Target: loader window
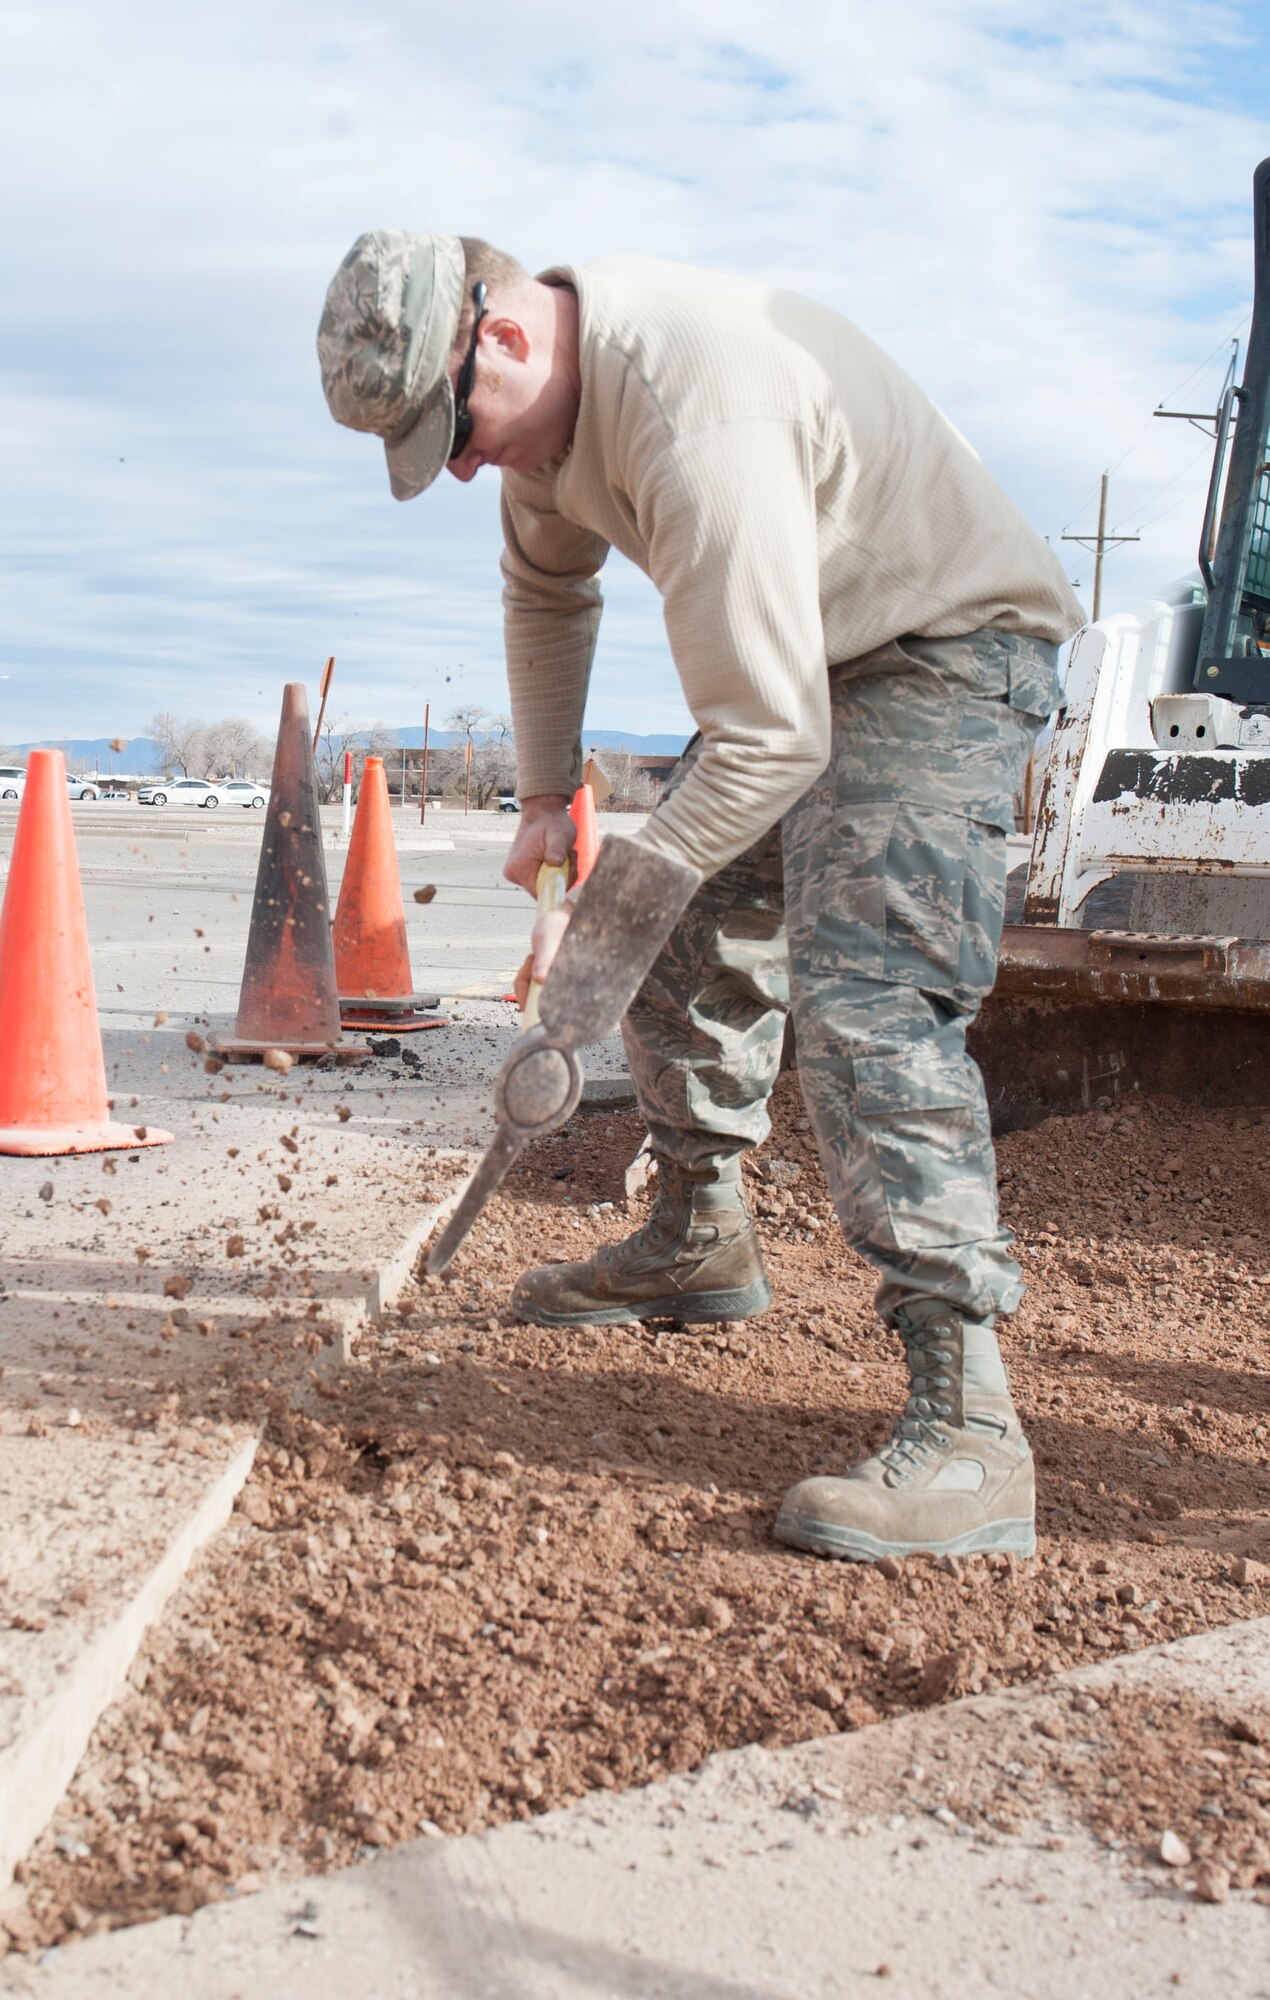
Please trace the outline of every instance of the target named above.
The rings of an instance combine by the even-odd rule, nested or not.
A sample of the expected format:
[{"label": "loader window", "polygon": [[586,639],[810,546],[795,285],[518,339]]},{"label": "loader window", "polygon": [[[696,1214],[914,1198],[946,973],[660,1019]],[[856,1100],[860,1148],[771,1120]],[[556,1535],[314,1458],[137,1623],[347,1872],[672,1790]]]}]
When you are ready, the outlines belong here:
[{"label": "loader window", "polygon": [[1244,585],[1245,596],[1258,600],[1260,609],[1270,609],[1270,441],[1268,441],[1257,475],[1247,567]]}]

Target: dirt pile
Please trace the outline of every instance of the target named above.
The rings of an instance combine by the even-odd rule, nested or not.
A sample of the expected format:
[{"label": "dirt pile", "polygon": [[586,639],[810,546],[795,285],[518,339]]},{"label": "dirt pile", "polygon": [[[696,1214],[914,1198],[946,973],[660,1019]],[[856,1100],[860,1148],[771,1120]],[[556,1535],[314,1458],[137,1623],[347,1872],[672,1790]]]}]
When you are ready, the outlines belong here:
[{"label": "dirt pile", "polygon": [[[839,1467],[879,1442],[903,1397],[899,1347],[875,1330],[870,1272],[842,1249],[793,1079],[778,1087],[773,1138],[747,1166],[777,1301],[762,1319],[715,1330],[528,1328],[509,1321],[506,1300],[517,1269],[627,1232],[624,1174],[641,1135],[633,1115],[586,1111],[522,1162],[445,1281],[428,1281],[298,1408],[276,1394],[258,1467],[231,1529],[204,1560],[137,1665],[129,1695],[104,1719],[64,1806],[25,1870],[26,1909],[6,1921],[19,1949],[247,1890],[275,1872],[338,1864],[421,1831],[456,1832],[563,1804],[589,1789],[645,1783],[731,1745],[790,1743],[1270,1611],[1267,1204],[1259,1120],[1163,1107],[1047,1125],[1001,1142],[1002,1195],[1032,1290],[1004,1335],[1013,1383],[1037,1455],[1042,1550],[1035,1560],[910,1561],[861,1570],[792,1555],[769,1540],[774,1507],[793,1478]],[[1099,1707],[1036,1746],[1047,1784],[1071,1762],[1071,1793],[1104,1836],[1147,1853],[1166,1829],[1237,1886],[1269,1882],[1266,1734],[1260,1721],[1178,1713],[1146,1754],[1141,1719]],[[963,1787],[949,1809],[1005,1825],[997,1781]],[[1027,1783],[1011,1782],[1016,1814],[1029,1810]]]}]

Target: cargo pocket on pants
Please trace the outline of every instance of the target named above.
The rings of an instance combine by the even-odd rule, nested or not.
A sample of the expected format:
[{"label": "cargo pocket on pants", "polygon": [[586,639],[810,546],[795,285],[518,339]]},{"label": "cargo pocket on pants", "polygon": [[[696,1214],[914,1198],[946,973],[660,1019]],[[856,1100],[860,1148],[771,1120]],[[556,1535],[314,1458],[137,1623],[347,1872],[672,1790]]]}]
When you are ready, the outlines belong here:
[{"label": "cargo pocket on pants", "polygon": [[1012,637],[1009,643],[1008,686],[1008,702],[1011,709],[1031,717],[1039,724],[1064,704],[1064,690],[1058,670],[1058,648],[1043,642]]},{"label": "cargo pocket on pants", "polygon": [[998,1228],[994,1162],[982,1084],[977,1071],[965,1056],[946,1056],[927,1045],[889,1055],[857,1056],[852,1060],[856,1106],[864,1142],[870,1147],[894,1245],[906,1252],[996,1238]]},{"label": "cargo pocket on pants", "polygon": [[935,992],[949,991],[958,984],[962,970],[969,822],[959,814],[902,801],[895,808],[885,854],[883,888],[885,906],[883,976],[889,980]]}]

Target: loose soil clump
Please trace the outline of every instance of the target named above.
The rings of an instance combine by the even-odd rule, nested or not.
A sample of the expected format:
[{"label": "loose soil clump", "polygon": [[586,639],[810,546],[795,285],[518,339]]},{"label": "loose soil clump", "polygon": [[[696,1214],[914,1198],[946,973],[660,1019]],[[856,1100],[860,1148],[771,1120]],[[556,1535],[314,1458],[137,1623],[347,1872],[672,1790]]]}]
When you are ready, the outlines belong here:
[{"label": "loose soil clump", "polygon": [[[905,1393],[898,1343],[876,1329],[870,1270],[842,1247],[793,1077],[776,1090],[773,1136],[745,1167],[776,1297],[761,1319],[717,1328],[536,1329],[511,1320],[507,1294],[519,1268],[626,1234],[647,1197],[625,1198],[625,1173],[643,1134],[633,1112],[585,1111],[521,1162],[446,1279],[424,1281],[300,1402],[274,1390],[265,1443],[234,1520],[146,1643],[126,1696],[103,1720],[64,1805],[24,1869],[25,1907],[5,1920],[22,1950],[250,1890],[274,1874],[340,1865],[421,1833],[460,1833],[691,1768],[715,1750],[817,1737],[1270,1611],[1267,1197],[1260,1118],[1159,1104],[1044,1125],[999,1143],[1002,1200],[1031,1289],[1003,1335],[1014,1390],[1038,1459],[1039,1556],[837,1566],[779,1549],[769,1535],[780,1494],[797,1477],[841,1468],[882,1441]],[[1140,1720],[1098,1702],[1037,1745],[1051,1775],[1067,1761],[1089,1825],[1147,1858],[1165,1826],[1221,1887],[1270,1884],[1266,1722],[1175,1707],[1146,1764]],[[969,1790],[957,1810],[1002,1822],[1003,1802]],[[1026,1817],[1028,1790],[1015,1784],[1011,1811]]]}]

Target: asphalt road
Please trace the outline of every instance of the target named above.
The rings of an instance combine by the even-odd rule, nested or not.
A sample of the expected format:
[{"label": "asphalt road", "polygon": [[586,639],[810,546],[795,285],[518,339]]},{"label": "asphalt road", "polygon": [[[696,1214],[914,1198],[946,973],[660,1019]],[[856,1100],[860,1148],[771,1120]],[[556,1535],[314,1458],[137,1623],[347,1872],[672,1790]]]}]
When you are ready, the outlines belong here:
[{"label": "asphalt road", "polygon": [[[99,1004],[104,1024],[127,1028],[144,1025],[158,1011],[228,1021],[236,1013],[264,816],[242,814],[232,820],[190,808],[145,808],[88,802],[72,806]],[[427,829],[420,829],[416,810],[394,813],[408,935],[416,987],[447,1000],[505,994],[528,945],[534,907],[524,893],[502,880],[501,869],[517,823],[510,816],[437,811],[432,808]],[[338,896],[346,849],[330,843],[340,827],[337,809],[323,831],[332,912]],[[0,816],[0,870],[7,870],[17,813],[11,805]],[[437,896],[425,906],[414,903],[414,890],[434,883]]]},{"label": "asphalt road", "polygon": [[[237,1012],[262,834],[262,815],[88,804],[72,805],[109,1089],[153,1124],[179,1131],[202,1105],[204,1077],[190,1081],[191,1060],[182,1040],[186,1030],[232,1032]],[[393,1069],[391,1098],[376,1117],[371,1099],[357,1114],[365,1122],[391,1124],[410,1117],[432,1144],[483,1147],[488,1139],[494,1080],[518,1031],[520,1015],[502,1001],[528,948],[535,908],[526,894],[502,880],[501,869],[517,823],[509,816],[429,810],[429,824],[421,830],[416,809],[393,814],[415,990],[438,997],[449,1028],[410,1037],[415,1066]],[[627,1071],[617,1034],[586,1052],[583,1066],[591,1091],[622,1083]],[[324,811],[324,854],[333,913],[346,860],[338,807]],[[353,1085],[349,1072],[305,1071],[305,1091],[316,1103]],[[0,815],[0,885],[7,873],[17,816],[12,805]],[[414,903],[414,890],[432,884],[437,894],[427,905]],[[373,1063],[363,1076],[374,1100]]]},{"label": "asphalt road", "polygon": [[[72,805],[102,1026],[128,1030],[148,1026],[156,1012],[202,1018],[216,1027],[230,1026],[237,1008],[264,817],[258,813],[105,805],[98,801]],[[430,807],[426,827],[414,807],[392,811],[415,987],[445,1002],[502,997],[527,949],[534,913],[529,897],[502,879],[502,866],[519,822],[511,816]],[[347,856],[338,807],[324,809],[324,854],[333,914]],[[0,803],[0,879],[7,873],[18,808]],[[1014,867],[1027,860],[1027,842],[1015,839],[1009,846]],[[414,891],[434,884],[436,897],[424,905],[414,902]],[[619,823],[623,834],[635,832],[643,820],[625,816]]]}]

